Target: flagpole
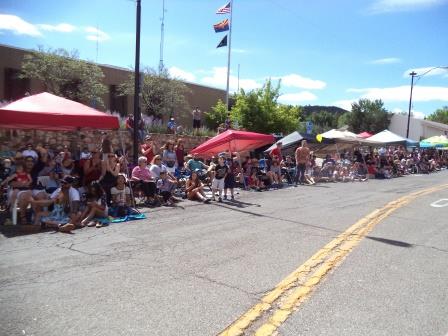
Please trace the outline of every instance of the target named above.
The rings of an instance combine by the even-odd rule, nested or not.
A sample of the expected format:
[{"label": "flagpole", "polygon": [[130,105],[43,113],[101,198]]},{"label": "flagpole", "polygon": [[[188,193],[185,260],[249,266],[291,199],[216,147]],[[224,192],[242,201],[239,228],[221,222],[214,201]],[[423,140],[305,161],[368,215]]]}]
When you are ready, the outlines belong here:
[{"label": "flagpole", "polygon": [[228,117],[228,118],[230,122],[230,118],[229,97],[229,86],[230,74],[231,54],[231,46],[232,36],[233,16],[233,0],[231,0],[230,3],[230,16],[229,33],[228,54],[227,76],[226,95],[226,105]]}]

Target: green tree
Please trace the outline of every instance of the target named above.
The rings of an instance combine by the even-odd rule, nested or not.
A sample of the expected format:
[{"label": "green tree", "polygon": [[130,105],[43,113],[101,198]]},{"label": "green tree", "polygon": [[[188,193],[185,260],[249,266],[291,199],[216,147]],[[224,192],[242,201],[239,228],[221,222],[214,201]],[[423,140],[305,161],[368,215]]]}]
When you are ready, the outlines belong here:
[{"label": "green tree", "polygon": [[349,125],[349,122],[350,112],[346,112],[346,113],[340,115],[337,121],[337,128],[340,128],[344,126]]},{"label": "green tree", "polygon": [[293,106],[279,104],[278,99],[280,95],[280,81],[275,87],[269,78],[265,83],[262,88],[246,92],[242,90],[235,96],[235,103],[231,112],[231,118],[233,122],[237,122],[241,127],[251,131],[266,133],[288,133],[296,130],[301,113],[301,108]]},{"label": "green tree", "polygon": [[94,105],[104,107],[104,103],[101,97],[106,93],[107,89],[102,82],[104,75],[100,67],[95,64],[80,60],[77,50],[69,52],[64,49],[51,49],[45,50],[39,46],[39,50],[25,55],[23,59],[20,78],[39,79],[44,84],[45,91],[76,101]]},{"label": "green tree", "polygon": [[[142,70],[143,77],[141,89],[141,99],[142,113],[149,115],[159,115],[172,116],[174,111],[179,114],[189,113],[190,107],[185,96],[191,92],[186,85],[180,81],[171,77],[165,68],[160,74],[150,67],[147,67]],[[126,82],[120,85],[119,90],[122,95],[134,95],[134,74],[131,74]]]},{"label": "green tree", "polygon": [[444,124],[448,124],[448,106],[444,106],[443,108],[438,109],[433,113],[426,118],[431,121],[443,123]]},{"label": "green tree", "polygon": [[204,113],[204,118],[205,126],[210,129],[217,129],[220,124],[224,123],[227,117],[227,111],[226,104],[221,100],[219,100],[216,105],[212,107],[211,111],[207,112]]},{"label": "green tree", "polygon": [[352,132],[359,133],[365,131],[372,133],[376,133],[388,128],[390,121],[391,117],[391,113],[386,110],[382,101],[380,100],[376,100],[374,101],[366,99],[361,99],[357,102],[352,104],[352,109],[347,118],[348,124]]}]

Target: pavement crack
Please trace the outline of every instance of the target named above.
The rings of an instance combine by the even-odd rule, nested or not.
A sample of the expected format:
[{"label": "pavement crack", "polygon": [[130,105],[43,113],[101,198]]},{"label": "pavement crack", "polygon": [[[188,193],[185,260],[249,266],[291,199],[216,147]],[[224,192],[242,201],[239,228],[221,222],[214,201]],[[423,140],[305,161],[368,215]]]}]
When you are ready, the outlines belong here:
[{"label": "pavement crack", "polygon": [[228,284],[211,278],[204,275],[194,274],[189,274],[194,277],[211,283],[216,285],[221,286],[235,290],[236,290],[245,294],[248,296],[258,298],[257,294],[243,289],[239,287]]}]

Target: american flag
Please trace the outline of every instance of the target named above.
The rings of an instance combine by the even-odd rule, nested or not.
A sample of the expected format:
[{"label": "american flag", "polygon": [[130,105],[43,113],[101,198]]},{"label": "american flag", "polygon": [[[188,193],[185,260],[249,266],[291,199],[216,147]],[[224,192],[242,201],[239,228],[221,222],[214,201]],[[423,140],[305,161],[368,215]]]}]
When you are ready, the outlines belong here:
[{"label": "american flag", "polygon": [[225,6],[221,7],[217,10],[216,14],[227,14],[231,12],[231,4],[229,1]]}]

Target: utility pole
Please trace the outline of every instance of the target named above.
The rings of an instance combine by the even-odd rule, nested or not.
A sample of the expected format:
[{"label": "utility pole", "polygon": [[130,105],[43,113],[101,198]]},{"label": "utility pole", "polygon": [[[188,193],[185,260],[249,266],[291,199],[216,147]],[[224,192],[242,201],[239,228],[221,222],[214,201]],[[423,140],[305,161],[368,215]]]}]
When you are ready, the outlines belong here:
[{"label": "utility pole", "polygon": [[136,34],[135,57],[135,66],[134,75],[135,79],[134,86],[134,115],[133,138],[133,163],[136,165],[138,161],[139,147],[139,136],[140,112],[140,41],[141,19],[141,0],[136,0],[137,5],[136,16]]},{"label": "utility pole", "polygon": [[162,15],[161,22],[161,32],[160,51],[159,71],[159,75],[161,74],[164,68],[163,58],[164,48],[164,31],[165,23],[164,25],[165,15],[165,0],[161,0],[163,1]]},{"label": "utility pole", "polygon": [[411,116],[412,98],[414,81],[414,77],[418,74],[414,71],[413,71],[409,74],[411,77],[411,87],[409,104],[408,117],[407,125],[406,138],[409,138],[410,118]]}]

